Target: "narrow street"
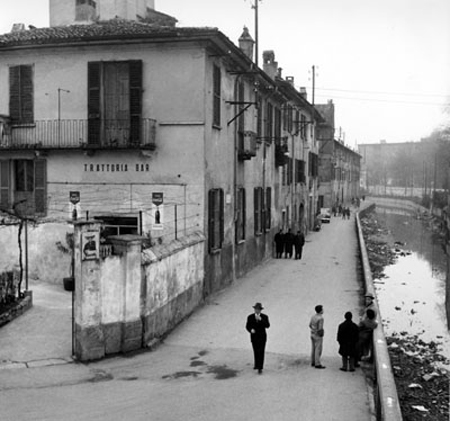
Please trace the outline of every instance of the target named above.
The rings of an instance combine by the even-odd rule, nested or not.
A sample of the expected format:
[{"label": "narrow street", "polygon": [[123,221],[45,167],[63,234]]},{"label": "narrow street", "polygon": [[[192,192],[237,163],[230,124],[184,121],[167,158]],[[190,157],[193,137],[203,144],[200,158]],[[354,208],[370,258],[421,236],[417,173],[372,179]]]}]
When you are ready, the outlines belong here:
[{"label": "narrow street", "polygon": [[[352,310],[356,323],[359,315],[360,287],[357,281],[357,242],[353,215],[350,221],[335,218],[320,231],[308,234],[303,260],[272,259],[250,273],[197,311],[174,331],[152,352],[141,353],[133,356],[117,357],[90,364],[71,364],[43,367],[0,370],[0,402],[2,409],[2,420],[165,420],[247,420],[258,416],[270,421],[310,420],[329,421],[370,421],[369,396],[365,380],[360,368],[354,373],[341,373],[336,337],[337,327],[346,311]],[[265,369],[261,376],[253,370],[252,352],[248,334],[244,328],[246,318],[256,301],[262,302],[270,319]],[[324,371],[311,368],[309,359],[310,345],[308,324],[316,304],[323,304],[325,310]]]}]

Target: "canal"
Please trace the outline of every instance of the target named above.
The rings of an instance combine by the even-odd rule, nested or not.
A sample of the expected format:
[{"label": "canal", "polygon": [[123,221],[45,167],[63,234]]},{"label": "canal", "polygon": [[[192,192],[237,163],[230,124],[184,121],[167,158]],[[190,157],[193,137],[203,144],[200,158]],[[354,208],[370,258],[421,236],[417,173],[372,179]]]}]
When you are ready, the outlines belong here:
[{"label": "canal", "polygon": [[450,333],[449,333],[445,299],[446,295],[446,283],[447,257],[437,235],[432,230],[429,222],[417,219],[414,215],[401,211],[381,207],[377,205],[376,213],[378,221],[390,231],[397,253],[397,258],[395,262],[384,269],[384,277],[374,280],[379,305],[386,336],[407,332],[408,336],[415,335],[425,342],[438,342],[441,353],[448,358],[450,357]]}]

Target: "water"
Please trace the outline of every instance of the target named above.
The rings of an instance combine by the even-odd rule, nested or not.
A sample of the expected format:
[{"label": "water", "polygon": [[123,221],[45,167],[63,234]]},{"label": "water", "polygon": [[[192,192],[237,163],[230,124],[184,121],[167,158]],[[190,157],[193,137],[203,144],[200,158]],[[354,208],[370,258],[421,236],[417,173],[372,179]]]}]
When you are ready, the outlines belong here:
[{"label": "water", "polygon": [[386,267],[384,271],[386,277],[382,279],[374,279],[380,311],[383,318],[385,333],[389,336],[395,333],[406,332],[410,335],[416,335],[425,342],[433,341],[441,344],[440,348],[443,355],[450,357],[450,334],[448,328],[445,306],[446,272],[447,258],[441,245],[425,222],[417,220],[406,212],[388,210],[377,206],[377,219],[390,230],[395,240],[405,244],[398,247],[408,253],[402,253],[394,264]]}]

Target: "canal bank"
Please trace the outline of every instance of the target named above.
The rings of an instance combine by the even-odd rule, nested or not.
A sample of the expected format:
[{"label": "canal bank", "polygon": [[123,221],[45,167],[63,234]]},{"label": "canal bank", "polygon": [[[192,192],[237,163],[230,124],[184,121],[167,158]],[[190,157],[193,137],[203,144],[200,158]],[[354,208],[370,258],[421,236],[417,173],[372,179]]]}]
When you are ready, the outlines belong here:
[{"label": "canal bank", "polygon": [[[445,357],[446,349],[445,342],[448,336],[446,328],[444,307],[442,303],[439,315],[432,312],[436,310],[435,285],[443,282],[438,276],[438,266],[435,259],[431,266],[429,278],[425,276],[424,267],[427,268],[425,256],[434,257],[435,249],[425,247],[425,243],[429,240],[426,230],[422,231],[416,240],[406,235],[418,234],[410,217],[405,215],[403,220],[392,218],[390,227],[382,223],[384,215],[369,213],[361,218],[361,225],[365,234],[365,240],[383,325],[389,347],[389,353],[403,416],[405,420],[427,419],[439,421],[448,419],[448,372],[444,367],[448,361]],[[441,329],[436,331],[436,321],[439,317]]]}]

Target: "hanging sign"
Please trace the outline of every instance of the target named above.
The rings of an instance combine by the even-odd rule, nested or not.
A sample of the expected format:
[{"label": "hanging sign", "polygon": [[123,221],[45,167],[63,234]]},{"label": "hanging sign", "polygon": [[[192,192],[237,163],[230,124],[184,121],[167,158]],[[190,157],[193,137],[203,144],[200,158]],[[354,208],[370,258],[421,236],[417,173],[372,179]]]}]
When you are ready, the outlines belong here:
[{"label": "hanging sign", "polygon": [[81,236],[81,248],[82,260],[94,260],[99,259],[99,231],[91,231],[93,232],[87,231],[89,232],[83,232]]},{"label": "hanging sign", "polygon": [[151,213],[152,223],[152,230],[162,230],[164,227],[164,217],[163,192],[152,192],[152,209]]},{"label": "hanging sign", "polygon": [[69,218],[73,220],[77,220],[81,213],[80,200],[81,200],[79,191],[70,191],[69,194],[69,198],[70,204],[69,209],[70,215],[69,213]]}]

